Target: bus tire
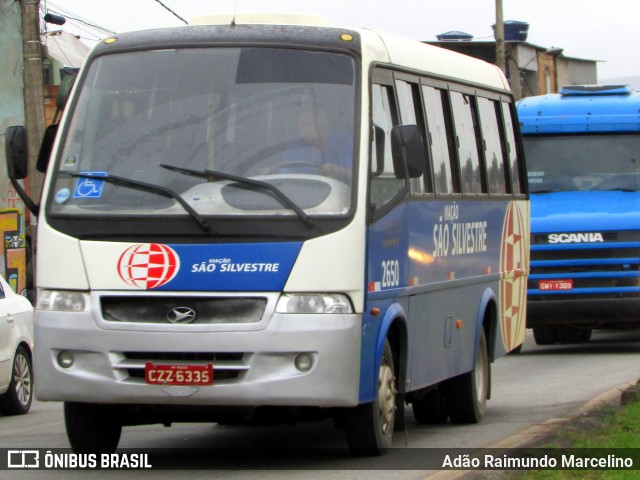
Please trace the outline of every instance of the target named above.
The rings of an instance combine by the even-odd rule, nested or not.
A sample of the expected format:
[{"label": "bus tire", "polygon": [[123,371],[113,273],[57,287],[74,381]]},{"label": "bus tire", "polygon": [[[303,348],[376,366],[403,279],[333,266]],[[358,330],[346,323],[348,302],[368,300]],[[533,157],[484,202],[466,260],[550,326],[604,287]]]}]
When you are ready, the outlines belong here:
[{"label": "bus tire", "polygon": [[446,405],[446,400],[443,387],[439,386],[430,390],[418,399],[413,400],[412,407],[415,419],[418,424],[442,424],[447,422],[448,416]]},{"label": "bus tire", "polygon": [[112,453],[116,450],[121,434],[122,424],[113,411],[113,407],[108,405],[90,404],[84,403],[64,402],[65,423],[68,439],[74,452],[79,453]]},{"label": "bus tire", "polygon": [[346,411],[345,420],[345,426],[347,441],[350,449],[354,454],[366,456],[375,456],[382,455],[392,444],[396,407],[397,383],[394,366],[392,348],[386,339],[379,371],[377,396],[373,402],[360,405]]},{"label": "bus tire", "polygon": [[447,389],[446,393],[449,416],[452,423],[479,423],[484,415],[486,408],[486,402],[488,397],[490,377],[490,365],[486,337],[482,329],[476,353],[473,370],[453,378],[446,382]]}]

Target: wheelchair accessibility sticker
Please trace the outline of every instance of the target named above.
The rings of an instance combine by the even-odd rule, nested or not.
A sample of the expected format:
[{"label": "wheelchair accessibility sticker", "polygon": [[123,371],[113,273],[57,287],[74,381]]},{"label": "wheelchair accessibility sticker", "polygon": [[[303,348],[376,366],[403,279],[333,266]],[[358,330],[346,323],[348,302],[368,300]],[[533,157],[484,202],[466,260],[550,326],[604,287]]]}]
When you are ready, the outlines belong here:
[{"label": "wheelchair accessibility sticker", "polygon": [[[73,198],[100,198],[102,194],[105,182],[104,181],[91,178],[84,178],[80,177],[77,182],[73,194]],[[95,171],[86,171],[81,173],[81,174],[97,176],[107,176],[107,172]]]}]

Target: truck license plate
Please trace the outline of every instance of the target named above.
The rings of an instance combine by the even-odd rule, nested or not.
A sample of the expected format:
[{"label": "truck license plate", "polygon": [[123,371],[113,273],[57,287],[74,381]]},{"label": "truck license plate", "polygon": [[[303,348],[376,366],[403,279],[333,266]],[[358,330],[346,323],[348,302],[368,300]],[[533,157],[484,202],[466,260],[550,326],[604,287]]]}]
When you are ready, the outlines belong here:
[{"label": "truck license plate", "polygon": [[145,365],[145,379],[147,384],[158,385],[183,385],[181,386],[193,385],[197,386],[213,384],[213,367],[211,364],[203,365],[158,365],[148,361]]},{"label": "truck license plate", "polygon": [[548,291],[551,290],[555,291],[562,290],[573,290],[573,279],[564,279],[562,280],[539,280],[539,289]]}]

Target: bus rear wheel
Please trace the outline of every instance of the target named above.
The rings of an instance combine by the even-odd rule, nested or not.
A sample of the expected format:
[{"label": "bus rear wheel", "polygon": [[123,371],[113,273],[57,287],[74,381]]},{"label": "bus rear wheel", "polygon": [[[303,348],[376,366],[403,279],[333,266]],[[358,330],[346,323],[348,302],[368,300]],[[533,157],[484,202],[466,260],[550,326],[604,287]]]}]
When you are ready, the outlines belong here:
[{"label": "bus rear wheel", "polygon": [[74,452],[79,453],[115,453],[121,435],[122,425],[120,421],[114,413],[114,407],[109,405],[92,404],[69,402],[64,403],[65,422],[68,439]]},{"label": "bus rear wheel", "polygon": [[412,407],[415,419],[418,424],[442,424],[447,422],[448,414],[444,389],[441,385],[431,390],[430,390],[420,397],[412,400]]},{"label": "bus rear wheel", "polygon": [[393,355],[390,343],[386,340],[380,366],[378,380],[378,389],[376,398],[373,402],[360,405],[347,411],[345,417],[345,426],[348,444],[354,454],[371,456],[383,454],[392,444],[396,409],[397,383],[394,366]]},{"label": "bus rear wheel", "polygon": [[476,351],[473,370],[446,381],[446,394],[449,417],[452,423],[479,423],[484,415],[490,386],[490,365],[486,337],[482,329]]}]

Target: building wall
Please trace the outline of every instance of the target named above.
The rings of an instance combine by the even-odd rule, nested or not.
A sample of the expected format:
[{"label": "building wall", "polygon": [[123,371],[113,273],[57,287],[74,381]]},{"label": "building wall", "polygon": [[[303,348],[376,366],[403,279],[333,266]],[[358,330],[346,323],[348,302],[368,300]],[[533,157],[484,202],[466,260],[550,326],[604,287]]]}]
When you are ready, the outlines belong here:
[{"label": "building wall", "polygon": [[597,76],[597,66],[596,62],[586,61],[582,61],[578,59],[559,57],[556,63],[556,67],[558,78],[558,87],[560,90],[563,86],[570,85],[589,85],[598,83]]},{"label": "building wall", "polygon": [[25,208],[7,177],[5,152],[6,137],[5,132],[8,126],[25,124],[24,104],[22,32],[20,3],[13,0],[0,0],[0,69],[0,233],[0,274],[7,279],[14,289],[20,293],[24,293],[26,286],[26,269]]},{"label": "building wall", "polygon": [[[505,42],[507,57],[507,75],[510,86],[516,99],[548,93],[557,93],[564,85],[581,84],[597,84],[597,65],[596,61],[547,54],[546,48],[524,42],[514,41]],[[427,41],[427,43],[485,60],[491,63],[495,63],[495,42],[478,41]]]}]

